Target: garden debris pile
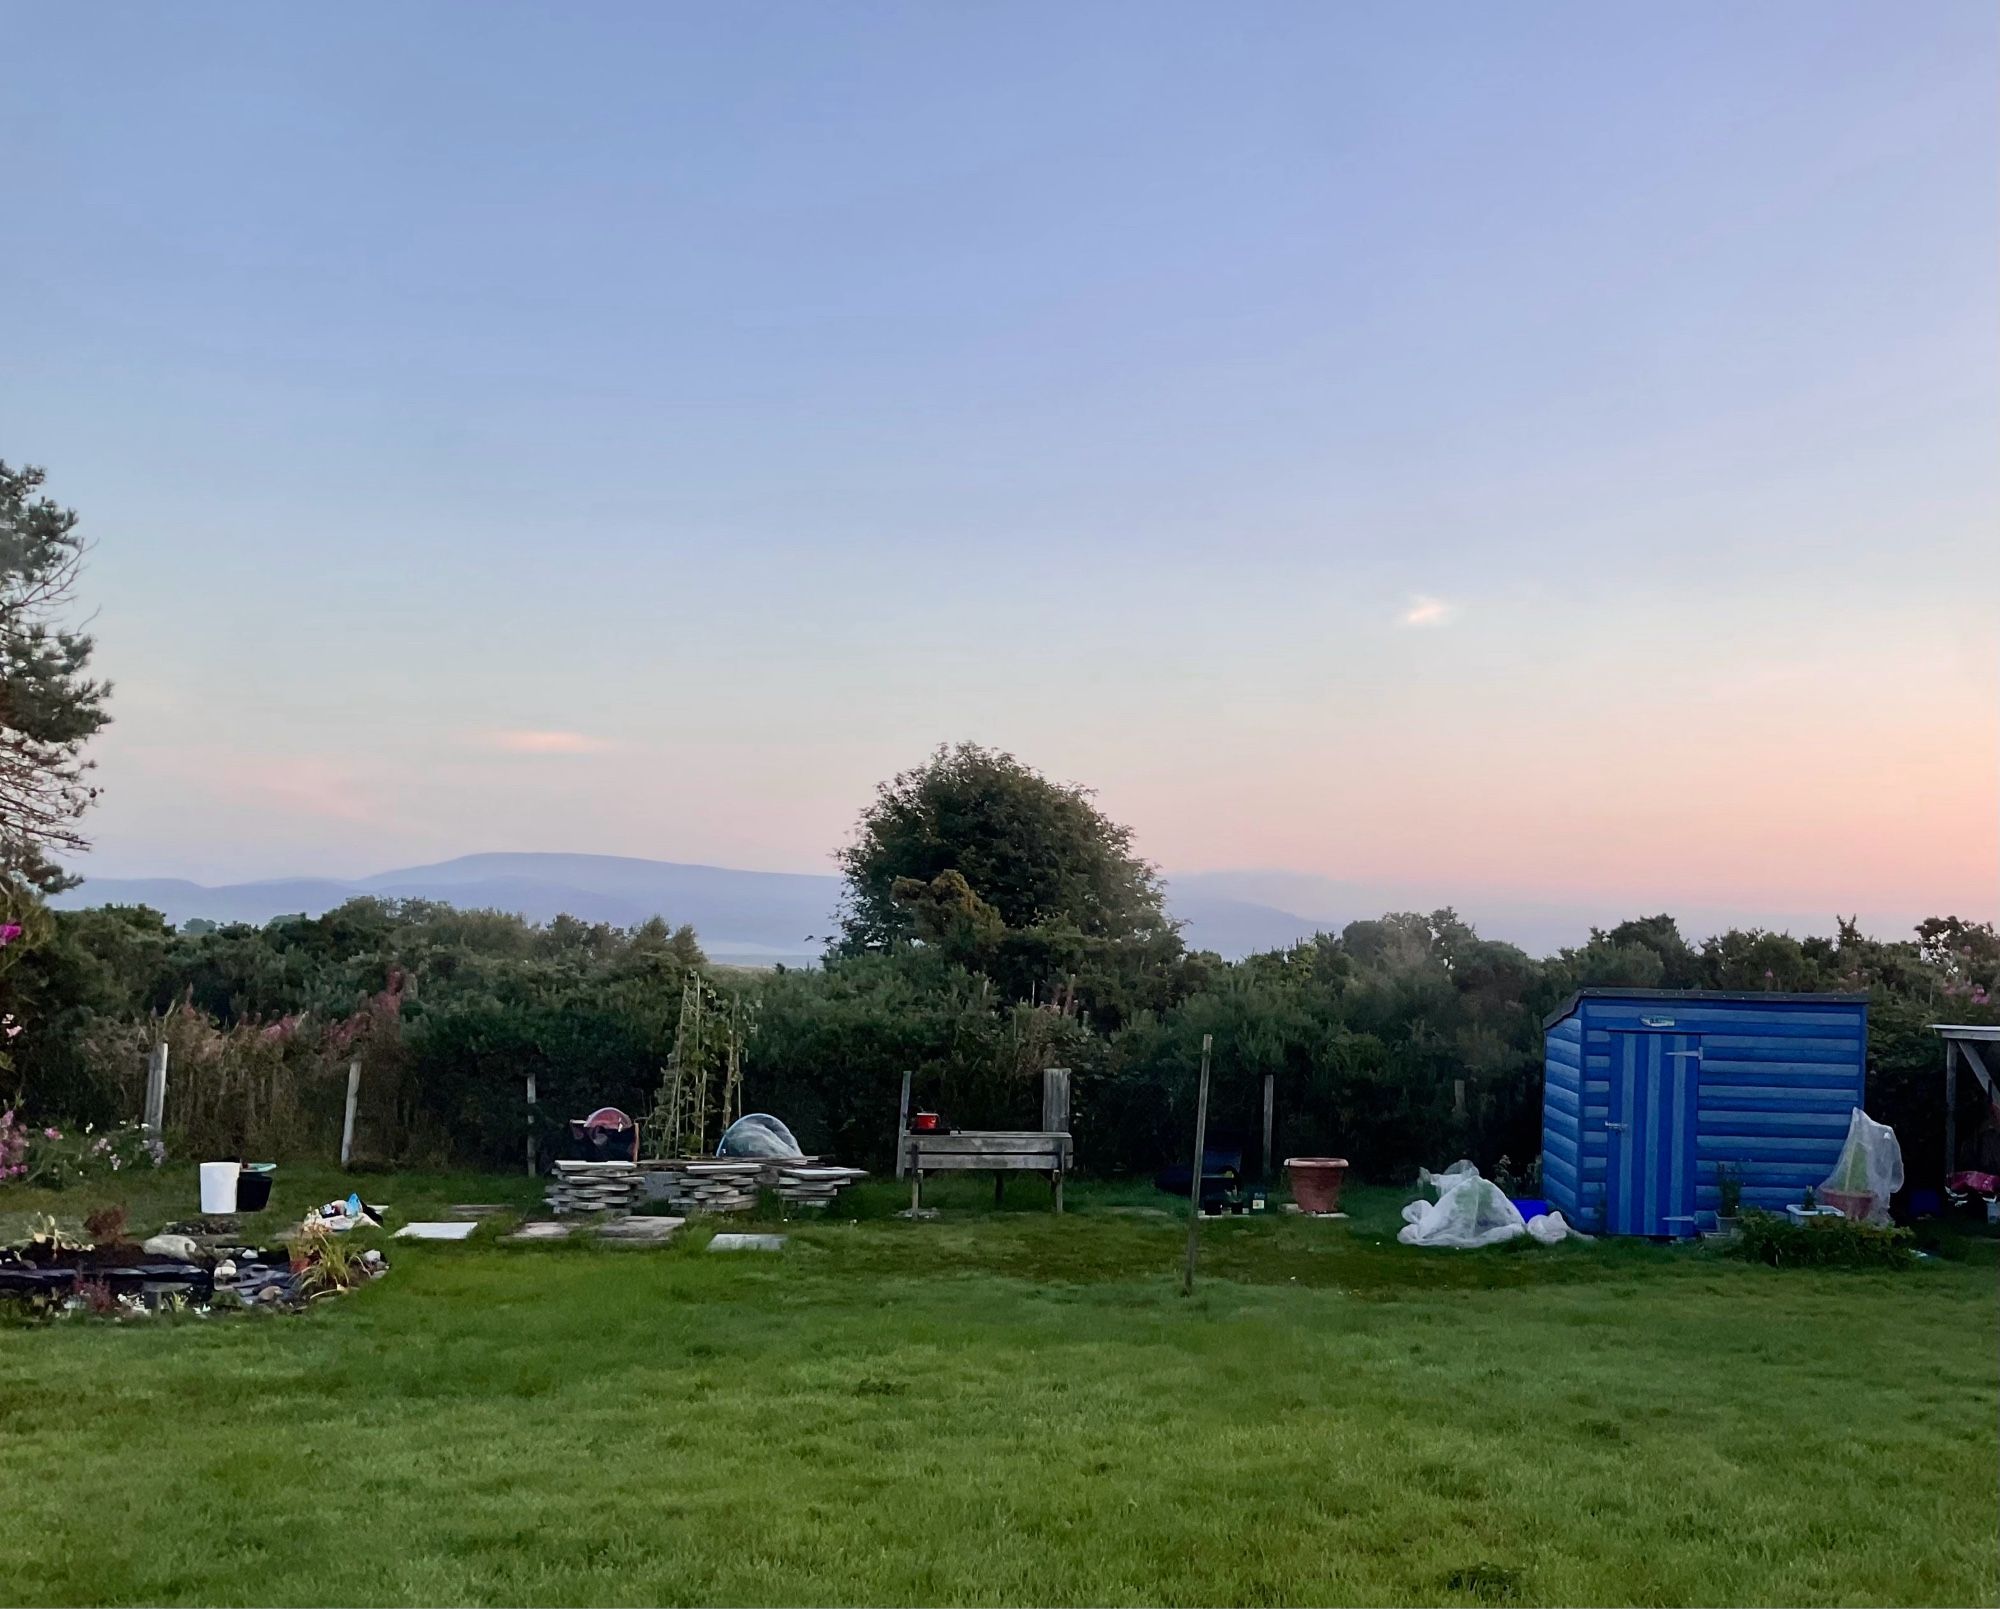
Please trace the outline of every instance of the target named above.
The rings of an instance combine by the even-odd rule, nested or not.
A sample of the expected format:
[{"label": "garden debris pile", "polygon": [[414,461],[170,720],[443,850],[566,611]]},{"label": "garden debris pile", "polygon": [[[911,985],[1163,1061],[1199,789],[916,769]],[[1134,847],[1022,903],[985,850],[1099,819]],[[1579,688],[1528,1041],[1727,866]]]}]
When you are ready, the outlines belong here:
[{"label": "garden debris pile", "polygon": [[287,1245],[271,1249],[233,1242],[206,1224],[177,1226],[138,1245],[123,1236],[123,1212],[100,1223],[94,1214],[92,1238],[72,1235],[52,1218],[44,1217],[24,1243],[0,1250],[0,1296],[14,1297],[39,1316],[141,1319],[167,1312],[205,1316],[216,1311],[255,1307],[296,1311],[321,1298],[343,1292],[387,1273],[387,1261],[378,1249],[358,1250],[336,1239],[338,1218],[310,1213]]},{"label": "garden debris pile", "polygon": [[1560,1212],[1552,1211],[1527,1221],[1498,1185],[1484,1179],[1470,1161],[1460,1160],[1438,1174],[1420,1169],[1418,1185],[1437,1189],[1436,1201],[1412,1201],[1403,1210],[1405,1225],[1397,1237],[1402,1243],[1419,1246],[1469,1249],[1497,1244],[1526,1235],[1544,1244],[1554,1244],[1568,1238],[1591,1239],[1567,1224]]},{"label": "garden debris pile", "polygon": [[344,1200],[334,1200],[324,1204],[308,1217],[307,1222],[312,1224],[316,1220],[331,1232],[345,1232],[359,1226],[382,1227],[384,1209],[363,1203],[357,1194],[352,1193]]}]

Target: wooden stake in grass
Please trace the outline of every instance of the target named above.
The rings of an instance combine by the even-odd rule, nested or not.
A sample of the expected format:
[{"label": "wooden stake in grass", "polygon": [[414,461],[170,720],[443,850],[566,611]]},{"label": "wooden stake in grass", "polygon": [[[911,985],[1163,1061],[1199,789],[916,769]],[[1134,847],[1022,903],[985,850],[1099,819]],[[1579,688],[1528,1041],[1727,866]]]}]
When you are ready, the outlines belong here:
[{"label": "wooden stake in grass", "polygon": [[1205,1150],[1205,1137],[1209,1087],[1212,1035],[1205,1034],[1203,1038],[1198,1089],[1197,1123],[1193,1164],[1190,1183],[1190,1209],[1182,1296],[1191,1295],[1195,1278]]},{"label": "wooden stake in grass", "polygon": [[349,1065],[340,1154],[340,1166],[344,1171],[350,1167],[361,1076],[361,1061],[356,1057]]}]

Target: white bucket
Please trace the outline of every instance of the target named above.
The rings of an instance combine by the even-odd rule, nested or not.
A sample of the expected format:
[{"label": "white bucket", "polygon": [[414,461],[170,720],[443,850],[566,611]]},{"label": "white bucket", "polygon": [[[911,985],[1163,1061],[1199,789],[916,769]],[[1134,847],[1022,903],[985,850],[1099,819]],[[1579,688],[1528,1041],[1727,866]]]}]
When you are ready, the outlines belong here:
[{"label": "white bucket", "polygon": [[204,1162],[199,1167],[200,1190],[200,1209],[205,1214],[233,1215],[236,1211],[240,1165],[237,1161],[224,1162]]}]

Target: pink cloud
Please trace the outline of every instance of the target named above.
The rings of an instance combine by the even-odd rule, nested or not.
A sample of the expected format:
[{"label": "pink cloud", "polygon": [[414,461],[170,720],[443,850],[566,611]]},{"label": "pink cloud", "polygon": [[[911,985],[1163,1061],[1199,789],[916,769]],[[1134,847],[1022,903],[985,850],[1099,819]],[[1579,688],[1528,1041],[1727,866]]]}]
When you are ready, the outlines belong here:
[{"label": "pink cloud", "polygon": [[213,765],[210,774],[236,790],[249,793],[298,814],[366,825],[379,825],[383,817],[374,802],[364,797],[351,768],[338,761],[312,756],[275,757],[230,756]]},{"label": "pink cloud", "polygon": [[485,746],[507,753],[530,755],[576,755],[602,752],[611,746],[607,741],[574,731],[510,729],[488,733],[482,741]]},{"label": "pink cloud", "polygon": [[1458,614],[1458,606],[1445,600],[1425,595],[1414,595],[1409,606],[1398,618],[1404,626],[1423,627],[1445,625]]}]

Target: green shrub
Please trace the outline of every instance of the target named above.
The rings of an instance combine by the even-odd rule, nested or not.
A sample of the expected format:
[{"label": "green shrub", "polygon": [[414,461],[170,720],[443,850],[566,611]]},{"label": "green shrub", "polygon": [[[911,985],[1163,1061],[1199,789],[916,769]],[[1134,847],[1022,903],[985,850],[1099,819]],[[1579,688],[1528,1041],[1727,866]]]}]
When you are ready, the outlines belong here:
[{"label": "green shrub", "polygon": [[1778,1215],[1752,1210],[1740,1214],[1738,1239],[1728,1248],[1732,1255],[1778,1267],[1792,1266],[1902,1268],[1912,1262],[1914,1238],[1908,1230],[1878,1227],[1841,1218],[1819,1217],[1798,1224]]}]

